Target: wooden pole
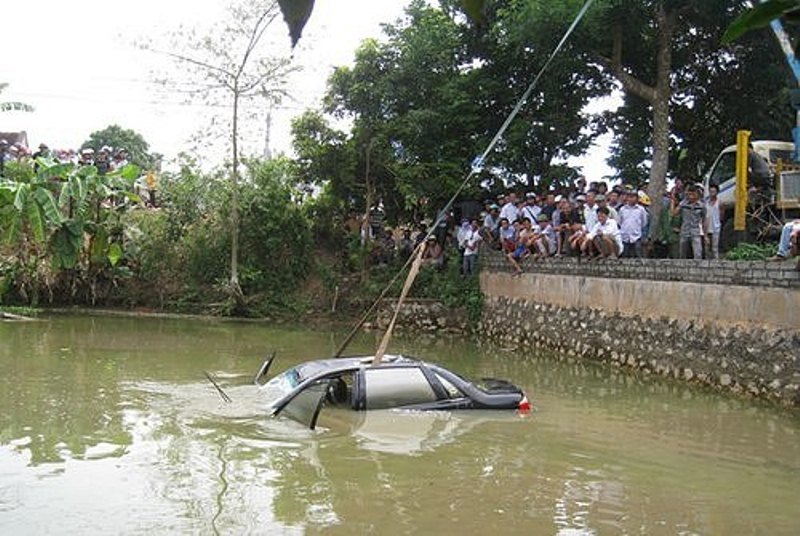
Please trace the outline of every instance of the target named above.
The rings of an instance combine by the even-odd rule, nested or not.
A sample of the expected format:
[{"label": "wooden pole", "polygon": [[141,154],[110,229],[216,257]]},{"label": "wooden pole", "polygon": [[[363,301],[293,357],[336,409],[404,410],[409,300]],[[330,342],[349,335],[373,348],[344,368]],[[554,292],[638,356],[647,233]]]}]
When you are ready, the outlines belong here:
[{"label": "wooden pole", "polygon": [[379,364],[383,358],[392,334],[399,312],[412,285],[418,273],[422,263],[423,254],[426,248],[424,243],[418,246],[417,252],[397,303],[393,316],[375,355],[373,361],[373,365]]}]

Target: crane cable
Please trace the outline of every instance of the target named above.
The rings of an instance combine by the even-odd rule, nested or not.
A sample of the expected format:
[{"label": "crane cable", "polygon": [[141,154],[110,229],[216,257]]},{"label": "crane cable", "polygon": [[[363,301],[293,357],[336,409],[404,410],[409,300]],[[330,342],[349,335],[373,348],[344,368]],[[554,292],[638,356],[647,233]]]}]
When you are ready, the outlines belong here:
[{"label": "crane cable", "polygon": [[[510,125],[525,104],[545,72],[591,6],[595,0],[587,0],[575,18],[534,79],[529,85],[494,137],[480,156],[474,160],[470,170],[466,175],[457,189],[441,211],[427,232],[425,238],[409,260],[414,259],[413,263],[394,311],[393,317],[383,337],[373,360],[373,364],[380,363],[390,340],[399,311],[412,284],[418,272],[428,237],[432,236],[435,229],[443,220],[455,201],[475,174],[479,173],[487,157],[491,153]],[[355,333],[366,319],[366,315],[355,327],[353,331],[336,353],[335,357],[339,357]],[[374,309],[396,280],[396,276],[387,286],[370,309]],[[406,262],[397,275],[404,271],[410,262]]]}]

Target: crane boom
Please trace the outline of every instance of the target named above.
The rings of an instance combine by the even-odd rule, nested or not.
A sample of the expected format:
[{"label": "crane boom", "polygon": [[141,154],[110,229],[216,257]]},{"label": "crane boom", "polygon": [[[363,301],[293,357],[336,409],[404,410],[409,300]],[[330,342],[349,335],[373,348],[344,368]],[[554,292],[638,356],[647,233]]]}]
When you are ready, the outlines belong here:
[{"label": "crane boom", "polygon": [[[790,39],[779,19],[775,19],[771,21],[770,26],[783,52],[797,82],[800,87],[800,61],[796,56]],[[794,150],[792,158],[795,162],[800,162],[800,89],[796,89],[792,91],[792,104],[796,111],[796,125],[792,130],[792,136],[794,144]]]}]

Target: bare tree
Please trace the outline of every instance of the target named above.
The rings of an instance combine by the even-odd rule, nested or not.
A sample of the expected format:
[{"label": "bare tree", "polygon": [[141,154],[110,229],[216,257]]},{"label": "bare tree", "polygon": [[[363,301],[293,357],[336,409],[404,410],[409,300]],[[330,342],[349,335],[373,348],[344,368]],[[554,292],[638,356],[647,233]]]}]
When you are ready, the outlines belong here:
[{"label": "bare tree", "polygon": [[229,6],[226,20],[221,21],[205,34],[198,35],[195,31],[178,30],[173,34],[167,47],[161,48],[147,43],[144,48],[166,55],[179,67],[179,72],[171,72],[159,81],[167,88],[183,94],[191,101],[199,101],[227,115],[228,121],[219,121],[218,115],[211,120],[215,124],[224,124],[228,130],[231,165],[230,171],[231,189],[231,230],[230,293],[241,304],[243,296],[238,276],[239,190],[242,135],[241,131],[243,117],[254,117],[267,112],[268,108],[286,94],[285,86],[289,73],[294,70],[288,57],[269,55],[267,36],[269,29],[280,13],[276,0],[258,0],[251,2],[244,0]]}]

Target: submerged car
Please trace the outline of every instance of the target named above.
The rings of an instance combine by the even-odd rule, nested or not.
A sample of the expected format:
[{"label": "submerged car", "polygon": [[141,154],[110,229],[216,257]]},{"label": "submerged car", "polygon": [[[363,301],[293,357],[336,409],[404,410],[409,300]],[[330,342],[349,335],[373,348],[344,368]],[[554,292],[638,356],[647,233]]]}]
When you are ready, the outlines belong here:
[{"label": "submerged car", "polygon": [[262,380],[266,377],[274,356],[263,363],[254,380],[268,400],[271,416],[284,414],[313,429],[324,404],[360,411],[382,409],[437,410],[475,409],[496,409],[529,411],[531,406],[524,392],[512,383],[496,379],[483,379],[479,382],[473,382],[439,365],[399,355],[387,355],[379,364],[373,365],[373,356],[362,356],[310,361],[291,368],[262,384]]}]

